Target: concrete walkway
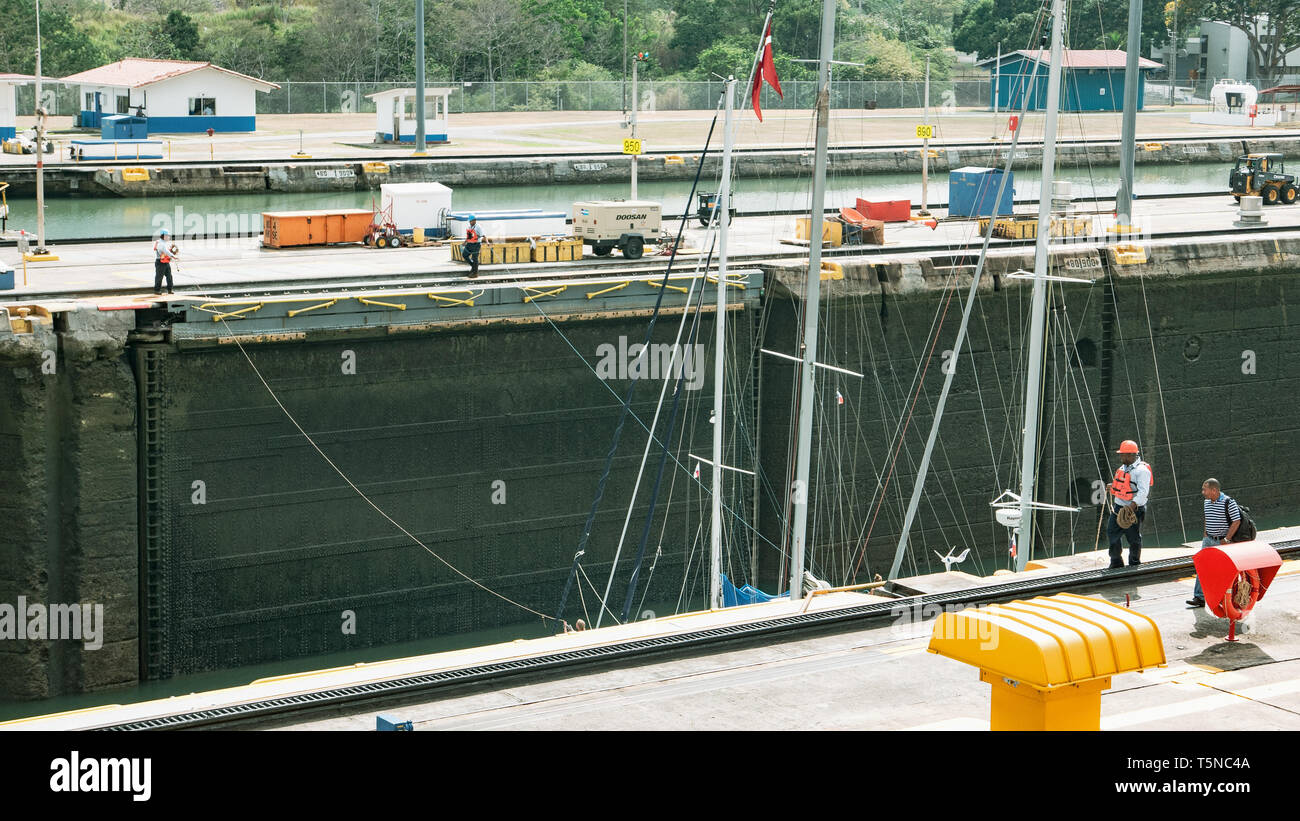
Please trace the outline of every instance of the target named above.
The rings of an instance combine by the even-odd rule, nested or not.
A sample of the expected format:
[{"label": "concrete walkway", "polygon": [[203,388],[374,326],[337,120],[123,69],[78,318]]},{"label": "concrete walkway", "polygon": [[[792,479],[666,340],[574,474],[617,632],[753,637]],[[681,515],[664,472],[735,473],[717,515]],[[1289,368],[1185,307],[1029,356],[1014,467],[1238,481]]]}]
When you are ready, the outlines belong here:
[{"label": "concrete walkway", "polygon": [[[889,625],[785,641],[770,641],[688,658],[672,658],[561,677],[509,680],[502,685],[469,687],[444,697],[283,723],[291,729],[373,730],[376,711],[413,721],[417,730],[987,730],[991,688],[979,681],[977,668],[925,652],[934,621],[914,622],[901,616]],[[1191,577],[1154,583],[1116,581],[1081,593],[1131,607],[1157,620],[1169,663],[1166,667],[1117,676],[1101,700],[1103,730],[1300,730],[1300,563],[1288,561],[1235,644],[1226,642],[1227,624],[1204,609],[1189,609],[1184,602],[1191,592]]]}]

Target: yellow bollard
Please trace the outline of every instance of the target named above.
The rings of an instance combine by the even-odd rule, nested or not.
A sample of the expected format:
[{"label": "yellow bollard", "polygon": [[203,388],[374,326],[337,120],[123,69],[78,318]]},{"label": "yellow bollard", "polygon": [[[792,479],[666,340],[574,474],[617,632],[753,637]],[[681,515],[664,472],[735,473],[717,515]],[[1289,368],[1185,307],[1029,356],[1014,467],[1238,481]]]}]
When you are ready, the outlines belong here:
[{"label": "yellow bollard", "polygon": [[1165,665],[1166,659],[1159,630],[1150,617],[1104,600],[1064,593],[1058,595],[945,613],[936,620],[928,650],[981,668],[980,680],[992,685],[990,728],[994,730],[1100,730],[1100,693],[1110,687],[1112,675]]}]

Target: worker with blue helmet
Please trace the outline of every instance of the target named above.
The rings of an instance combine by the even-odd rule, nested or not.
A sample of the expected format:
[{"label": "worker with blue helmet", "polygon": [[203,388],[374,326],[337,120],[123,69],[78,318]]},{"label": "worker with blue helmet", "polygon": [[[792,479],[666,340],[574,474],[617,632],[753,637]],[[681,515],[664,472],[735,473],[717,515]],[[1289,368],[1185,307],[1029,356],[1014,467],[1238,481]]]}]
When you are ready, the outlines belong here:
[{"label": "worker with blue helmet", "polygon": [[478,278],[479,257],[483,235],[476,222],[476,216],[470,213],[465,242],[462,248],[462,257],[471,267],[469,278]]}]

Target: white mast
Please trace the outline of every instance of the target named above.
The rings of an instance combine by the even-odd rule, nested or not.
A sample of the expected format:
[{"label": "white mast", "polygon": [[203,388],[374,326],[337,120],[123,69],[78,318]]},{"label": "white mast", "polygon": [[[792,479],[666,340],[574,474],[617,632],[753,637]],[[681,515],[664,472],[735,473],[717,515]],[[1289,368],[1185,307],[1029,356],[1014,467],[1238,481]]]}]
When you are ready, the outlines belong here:
[{"label": "white mast", "polygon": [[1052,0],[1052,15],[1051,60],[1048,79],[1047,104],[1043,138],[1043,152],[1035,262],[1023,439],[1020,502],[1020,525],[1016,556],[1016,571],[1024,571],[1033,546],[1034,530],[1034,493],[1038,430],[1041,412],[1040,398],[1045,340],[1046,276],[1048,267],[1048,246],[1051,230],[1051,193],[1055,158],[1059,96],[1061,81],[1063,0]]},{"label": "white mast", "polygon": [[790,600],[801,600],[805,557],[807,549],[807,522],[809,491],[811,436],[814,404],[813,374],[816,360],[820,294],[821,246],[825,206],[825,183],[827,159],[830,79],[830,66],[833,48],[836,4],[835,0],[824,0],[823,7],[818,82],[816,143],[809,237],[809,264],[804,305],[804,338],[801,352],[796,478],[790,491],[793,504],[792,548],[789,592]]},{"label": "white mast", "polygon": [[713,407],[714,423],[712,482],[710,576],[710,607],[715,610],[723,606],[721,585],[722,515],[723,423],[727,262],[729,221],[729,195],[733,138],[732,127],[735,78],[729,76],[726,82],[725,98],[724,145],[722,164],[721,184],[715,204],[714,216],[719,223],[719,256],[717,278],[714,403]]}]

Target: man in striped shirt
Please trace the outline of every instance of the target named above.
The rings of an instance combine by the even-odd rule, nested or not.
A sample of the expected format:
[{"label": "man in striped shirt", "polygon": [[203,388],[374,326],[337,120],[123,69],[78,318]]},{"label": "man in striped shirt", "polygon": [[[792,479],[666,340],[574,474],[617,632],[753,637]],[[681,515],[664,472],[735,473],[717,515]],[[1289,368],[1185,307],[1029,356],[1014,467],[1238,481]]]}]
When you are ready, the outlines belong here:
[{"label": "man in striped shirt", "polygon": [[[1222,492],[1219,481],[1214,478],[1208,478],[1202,485],[1205,527],[1202,547],[1214,546],[1230,542],[1241,524],[1241,513],[1237,502]],[[1195,583],[1193,597],[1186,603],[1194,608],[1204,606],[1203,591],[1198,577]]]}]

